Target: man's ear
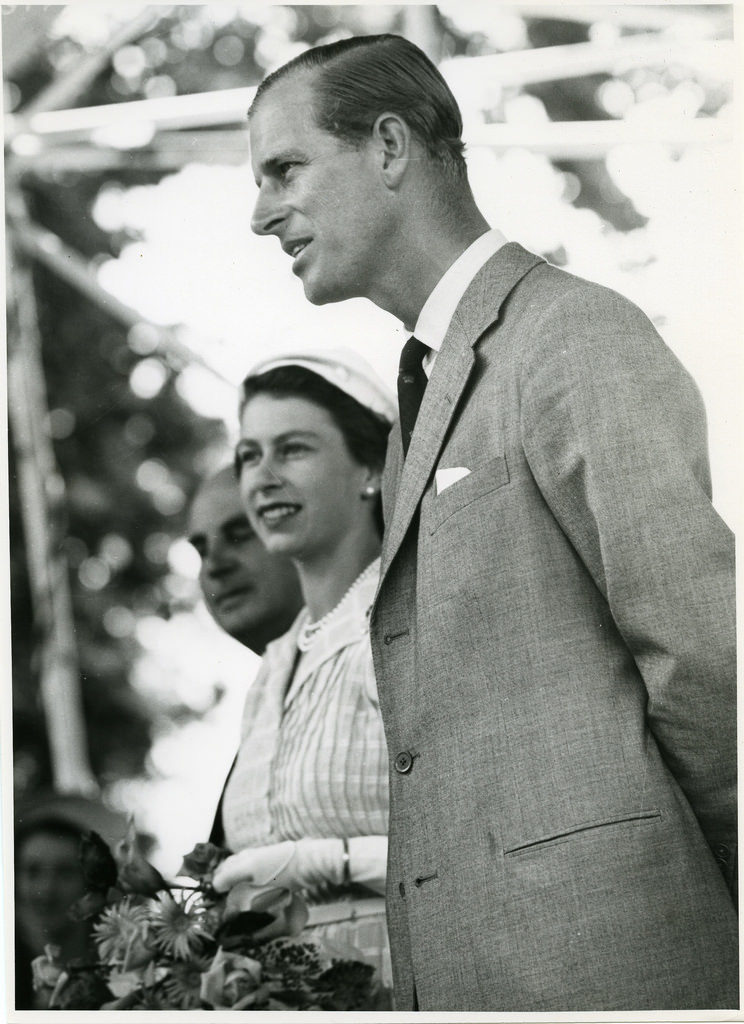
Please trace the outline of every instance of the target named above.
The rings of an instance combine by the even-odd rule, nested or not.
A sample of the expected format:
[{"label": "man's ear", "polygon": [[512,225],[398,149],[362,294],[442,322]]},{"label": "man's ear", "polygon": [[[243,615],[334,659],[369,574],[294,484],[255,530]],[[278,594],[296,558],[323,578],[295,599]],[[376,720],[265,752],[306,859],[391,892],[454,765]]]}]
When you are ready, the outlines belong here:
[{"label": "man's ear", "polygon": [[396,188],[400,183],[411,158],[412,135],[409,126],[403,118],[393,113],[384,113],[377,118],[373,126],[372,133],[373,140],[380,155],[380,168],[385,184],[390,188]]}]

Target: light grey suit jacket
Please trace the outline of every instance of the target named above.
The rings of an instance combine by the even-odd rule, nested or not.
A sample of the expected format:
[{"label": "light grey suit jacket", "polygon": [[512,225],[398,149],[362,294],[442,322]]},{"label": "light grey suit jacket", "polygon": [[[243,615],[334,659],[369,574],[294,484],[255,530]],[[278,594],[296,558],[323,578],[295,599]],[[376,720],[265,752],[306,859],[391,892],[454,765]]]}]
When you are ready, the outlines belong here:
[{"label": "light grey suit jacket", "polygon": [[[704,412],[694,384],[642,313],[621,296],[556,269],[512,242],[486,263],[459,304],[434,367],[405,464],[397,428],[392,434],[383,496],[387,523],[381,582],[372,616],[372,644],[390,758],[391,802],[388,909],[398,1008],[428,1010],[576,1011],[737,1007],[737,922],[729,887],[736,846],[735,658],[732,536],[711,505]],[[436,495],[435,469],[467,466],[470,474]]]}]

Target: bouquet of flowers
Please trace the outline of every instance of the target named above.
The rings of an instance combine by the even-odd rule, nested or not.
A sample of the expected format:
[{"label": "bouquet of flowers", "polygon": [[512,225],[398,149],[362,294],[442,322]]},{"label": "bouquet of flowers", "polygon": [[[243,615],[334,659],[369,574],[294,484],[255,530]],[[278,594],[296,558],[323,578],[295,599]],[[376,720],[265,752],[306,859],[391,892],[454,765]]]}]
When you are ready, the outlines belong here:
[{"label": "bouquet of flowers", "polygon": [[218,894],[211,885],[212,873],[229,852],[208,843],[199,843],[184,859],[178,876],[191,878],[193,884],[169,884],[138,850],[133,823],[113,853],[97,832],[86,833],[81,844],[81,858],[87,893],[70,909],[71,917],[91,920],[96,959],[61,963],[58,948],[50,946],[33,962],[34,988],[48,991],[50,1009],[183,1009],[375,1010],[379,993],[374,968],[357,960],[340,958],[325,948],[296,940],[307,920],[307,907],[299,894],[285,889],[268,889],[257,894],[254,887],[237,885],[227,894]]}]

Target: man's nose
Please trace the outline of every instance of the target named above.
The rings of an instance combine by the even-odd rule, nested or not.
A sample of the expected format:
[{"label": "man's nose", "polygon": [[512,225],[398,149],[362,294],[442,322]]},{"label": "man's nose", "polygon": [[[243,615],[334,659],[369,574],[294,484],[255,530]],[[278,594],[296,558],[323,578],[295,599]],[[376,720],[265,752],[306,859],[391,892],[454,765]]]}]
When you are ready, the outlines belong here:
[{"label": "man's nose", "polygon": [[285,216],[274,190],[269,187],[262,185],[255,205],[251,222],[251,227],[254,233],[261,235],[277,234],[284,220]]},{"label": "man's nose", "polygon": [[234,554],[230,545],[221,538],[214,538],[210,544],[204,558],[205,566],[208,575],[214,577],[218,577],[230,571],[234,563]]}]

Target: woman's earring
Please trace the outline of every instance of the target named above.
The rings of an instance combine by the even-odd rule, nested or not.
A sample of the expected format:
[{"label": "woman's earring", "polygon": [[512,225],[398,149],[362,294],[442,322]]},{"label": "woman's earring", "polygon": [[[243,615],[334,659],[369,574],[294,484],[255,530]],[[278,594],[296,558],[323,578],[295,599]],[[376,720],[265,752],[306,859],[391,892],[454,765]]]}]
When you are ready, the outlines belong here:
[{"label": "woman's earring", "polygon": [[361,494],[362,500],[369,500],[377,494],[377,490],[375,486],[371,484],[367,484]]}]

